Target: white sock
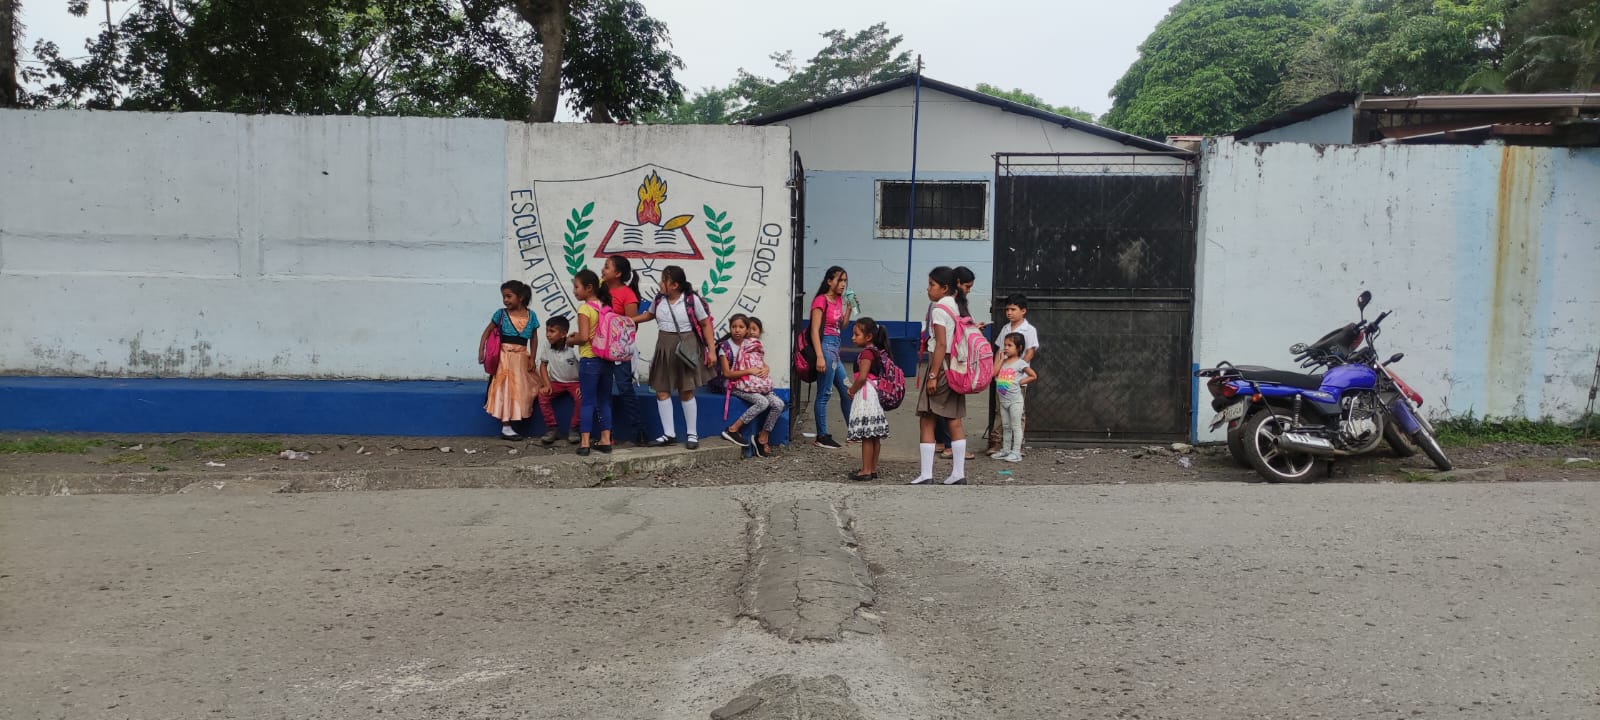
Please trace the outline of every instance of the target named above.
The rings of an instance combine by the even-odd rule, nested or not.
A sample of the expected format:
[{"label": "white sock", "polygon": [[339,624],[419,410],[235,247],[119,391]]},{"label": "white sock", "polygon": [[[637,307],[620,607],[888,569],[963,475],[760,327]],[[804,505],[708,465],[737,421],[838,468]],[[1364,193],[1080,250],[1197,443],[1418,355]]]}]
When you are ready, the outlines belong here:
[{"label": "white sock", "polygon": [[932,443],[920,443],[919,447],[920,473],[913,482],[932,480],[933,475],[933,465],[935,453],[935,445]]},{"label": "white sock", "polygon": [[515,434],[514,430],[509,423],[503,423],[501,432],[503,436],[510,436]]},{"label": "white sock", "polygon": [[965,458],[967,442],[964,438],[960,440],[953,440],[950,445],[953,461],[953,466],[952,473],[946,481],[947,484],[955,480],[964,478]]},{"label": "white sock", "polygon": [[683,409],[685,416],[686,426],[685,430],[686,436],[698,438],[697,409],[697,401],[692,398],[688,401],[683,403]]},{"label": "white sock", "polygon": [[668,437],[675,437],[675,431],[674,418],[671,399],[660,400],[662,399],[657,399],[658,413],[662,427],[662,435]]}]

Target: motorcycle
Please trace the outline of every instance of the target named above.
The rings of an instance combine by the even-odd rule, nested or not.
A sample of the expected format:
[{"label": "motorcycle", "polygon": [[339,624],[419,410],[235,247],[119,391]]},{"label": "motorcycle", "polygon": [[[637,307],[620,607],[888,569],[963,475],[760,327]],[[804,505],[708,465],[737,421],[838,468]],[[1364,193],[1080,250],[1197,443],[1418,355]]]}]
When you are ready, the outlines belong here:
[{"label": "motorcycle", "polygon": [[1412,454],[1408,437],[1443,471],[1452,466],[1435,439],[1432,426],[1417,410],[1424,400],[1389,368],[1405,357],[1401,352],[1379,364],[1373,341],[1380,335],[1388,310],[1369,323],[1363,315],[1372,295],[1365,291],[1357,298],[1362,320],[1334,330],[1312,344],[1296,344],[1289,349],[1304,369],[1323,368],[1319,375],[1221,362],[1217,367],[1198,371],[1195,376],[1206,379],[1216,414],[1210,426],[1212,430],[1227,424],[1229,453],[1270,482],[1306,481],[1319,463],[1370,453],[1385,441],[1402,457]]}]

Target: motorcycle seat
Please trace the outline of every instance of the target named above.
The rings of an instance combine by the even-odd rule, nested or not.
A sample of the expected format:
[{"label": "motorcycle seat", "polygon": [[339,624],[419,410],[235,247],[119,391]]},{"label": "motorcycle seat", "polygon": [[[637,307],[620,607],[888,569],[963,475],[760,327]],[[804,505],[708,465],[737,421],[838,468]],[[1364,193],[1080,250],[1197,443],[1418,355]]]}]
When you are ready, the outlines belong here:
[{"label": "motorcycle seat", "polygon": [[1320,388],[1322,379],[1320,376],[1273,369],[1259,366],[1235,366],[1243,379],[1264,383],[1271,383],[1300,389],[1315,390]]}]

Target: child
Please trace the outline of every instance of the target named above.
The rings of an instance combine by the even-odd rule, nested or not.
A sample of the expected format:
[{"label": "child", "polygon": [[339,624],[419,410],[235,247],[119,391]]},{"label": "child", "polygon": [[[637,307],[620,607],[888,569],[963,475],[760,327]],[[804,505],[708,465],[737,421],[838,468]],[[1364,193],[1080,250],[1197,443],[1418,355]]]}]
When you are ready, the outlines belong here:
[{"label": "child", "polygon": [[1023,387],[1035,381],[1037,377],[1029,362],[1022,357],[1026,349],[1026,339],[1022,333],[1013,332],[1004,335],[1002,349],[1002,361],[998,366],[995,380],[999,409],[1004,424],[1003,449],[989,456],[994,459],[1015,462],[1021,462],[1022,434],[1022,419],[1024,411]]},{"label": "child", "polygon": [[574,296],[578,301],[578,330],[569,337],[569,342],[577,346],[579,361],[579,375],[581,406],[580,437],[577,455],[588,456],[591,451],[591,438],[598,428],[600,438],[593,448],[603,453],[610,453],[612,449],[611,429],[612,363],[597,356],[592,347],[592,341],[599,319],[599,308],[610,302],[609,292],[592,270],[583,269],[574,276],[573,285]]},{"label": "child", "polygon": [[[1005,316],[1009,322],[996,333],[995,354],[997,368],[1002,364],[1004,340],[1012,333],[1020,333],[1024,338],[1023,352],[1019,357],[1030,364],[1034,362],[1036,350],[1040,347],[1037,330],[1027,321],[1028,301],[1026,296],[1020,293],[1011,295],[1006,299]],[[1002,434],[1002,414],[997,404],[995,413],[991,420],[989,435],[990,442],[987,451],[991,457],[1001,450]]]},{"label": "child", "polygon": [[[540,323],[528,307],[532,295],[529,285],[512,279],[501,285],[502,309],[496,311],[480,337],[478,359],[480,364],[485,363],[487,350],[498,353],[499,365],[489,384],[485,407],[486,412],[501,421],[501,437],[506,440],[519,441],[525,439],[513,429],[512,423],[532,417],[535,395],[543,381],[535,371],[528,352],[528,345]],[[489,333],[498,327],[500,338],[500,348],[486,348]]]},{"label": "child", "polygon": [[864,481],[878,478],[877,466],[881,448],[881,440],[889,436],[889,423],[878,394],[876,381],[886,362],[893,362],[888,352],[888,339],[886,329],[870,318],[862,318],[854,324],[853,342],[863,349],[857,358],[855,378],[850,390],[853,400],[848,426],[848,438],[853,441],[860,441],[862,449],[862,468],[848,477],[852,480]]},{"label": "child", "polygon": [[966,414],[965,396],[951,391],[944,375],[951,360],[951,343],[959,317],[970,317],[967,309],[965,292],[960,289],[955,270],[944,265],[930,271],[926,290],[929,301],[929,362],[925,377],[919,381],[920,393],[916,408],[920,424],[919,475],[910,484],[932,484],[935,449],[935,425],[938,418],[945,418],[949,424],[953,466],[951,475],[942,482],[947,485],[965,485],[966,442],[962,420]]},{"label": "child", "polygon": [[[731,384],[731,392],[749,406],[746,412],[722,433],[723,438],[742,445],[740,432],[744,425],[752,423],[765,412],[766,416],[753,447],[757,456],[770,457],[774,454],[770,446],[770,435],[786,406],[783,400],[775,394],[769,375],[770,369],[765,362],[764,347],[760,339],[764,326],[758,318],[749,317],[742,320],[743,337],[731,372],[725,373]],[[734,328],[730,322],[730,335]]]},{"label": "child", "polygon": [[[611,298],[613,312],[632,318],[637,315],[640,302],[639,276],[632,268],[629,259],[622,255],[613,255],[608,257],[602,269],[601,278]],[[623,429],[633,429],[632,437],[636,446],[644,446],[647,439],[638,408],[639,404],[634,389],[635,362],[631,359],[617,362],[612,369],[615,393],[619,398],[619,416],[614,424]]]},{"label": "child", "polygon": [[541,345],[538,356],[538,363],[544,386],[538,397],[546,429],[541,441],[546,446],[553,444],[558,436],[558,425],[553,406],[554,398],[561,395],[572,397],[574,410],[571,415],[571,431],[567,438],[568,444],[578,445],[582,399],[579,383],[579,364],[578,349],[567,342],[571,322],[566,316],[557,315],[548,320],[545,335],[547,342]]}]

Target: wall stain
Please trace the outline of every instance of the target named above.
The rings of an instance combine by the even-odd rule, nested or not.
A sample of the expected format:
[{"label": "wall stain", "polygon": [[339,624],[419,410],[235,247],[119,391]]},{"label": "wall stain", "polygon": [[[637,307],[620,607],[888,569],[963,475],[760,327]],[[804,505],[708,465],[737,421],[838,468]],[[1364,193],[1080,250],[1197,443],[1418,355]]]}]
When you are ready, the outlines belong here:
[{"label": "wall stain", "polygon": [[1537,299],[1539,226],[1540,214],[1548,194],[1539,192],[1543,179],[1539,165],[1540,154],[1536,148],[1504,146],[1499,169],[1496,204],[1493,289],[1487,351],[1484,417],[1526,417],[1524,382],[1532,370],[1532,336],[1535,330],[1533,315]]}]

